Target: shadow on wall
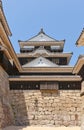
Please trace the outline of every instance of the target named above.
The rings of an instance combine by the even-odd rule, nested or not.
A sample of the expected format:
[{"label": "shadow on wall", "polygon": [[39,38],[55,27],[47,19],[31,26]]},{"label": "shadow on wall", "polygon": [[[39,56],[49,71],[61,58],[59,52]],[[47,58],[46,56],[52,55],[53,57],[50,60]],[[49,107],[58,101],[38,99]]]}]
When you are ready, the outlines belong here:
[{"label": "shadow on wall", "polygon": [[5,127],[13,124],[13,115],[12,110],[9,99],[9,86],[8,77],[7,73],[3,70],[1,66],[0,67],[0,128],[4,128]]},{"label": "shadow on wall", "polygon": [[10,90],[11,99],[11,103],[14,115],[15,123],[15,125],[20,126],[25,126],[36,125],[38,124],[37,119],[39,105],[38,107],[39,104],[38,102],[38,98],[37,94],[38,96],[38,91],[36,90],[37,91],[33,90]]},{"label": "shadow on wall", "polygon": [[26,104],[26,101],[24,95],[24,91],[22,90],[10,90],[11,95],[10,93],[11,97],[11,105],[13,110],[15,122],[16,127],[17,126],[29,126],[30,125],[28,117],[28,109],[27,111],[28,108]]},{"label": "shadow on wall", "polygon": [[24,130],[31,129],[26,126],[10,126],[3,129],[4,130]]}]

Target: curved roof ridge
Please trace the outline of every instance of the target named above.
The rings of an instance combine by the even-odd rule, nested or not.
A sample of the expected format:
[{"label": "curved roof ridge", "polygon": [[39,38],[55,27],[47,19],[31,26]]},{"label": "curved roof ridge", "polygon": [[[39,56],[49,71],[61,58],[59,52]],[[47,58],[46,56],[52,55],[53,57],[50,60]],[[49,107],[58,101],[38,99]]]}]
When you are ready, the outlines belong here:
[{"label": "curved roof ridge", "polygon": [[40,32],[36,35],[25,41],[18,40],[18,42],[29,42],[34,41],[32,42],[39,41],[50,41],[57,42],[64,41],[65,43],[65,40],[57,40],[48,35],[44,32],[43,28],[41,28]]}]

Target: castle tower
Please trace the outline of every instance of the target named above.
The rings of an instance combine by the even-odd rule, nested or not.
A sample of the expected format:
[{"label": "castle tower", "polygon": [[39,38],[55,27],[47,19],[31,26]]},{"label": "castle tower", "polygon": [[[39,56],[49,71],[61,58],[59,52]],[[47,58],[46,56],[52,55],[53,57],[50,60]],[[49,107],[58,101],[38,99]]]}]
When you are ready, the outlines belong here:
[{"label": "castle tower", "polygon": [[[49,62],[48,66],[50,65],[51,67],[59,65],[68,65],[69,62],[71,58],[72,54],[73,53],[63,53],[63,51],[65,40],[61,40],[61,41],[56,40],[53,38],[52,38],[46,34],[45,33],[42,28],[41,31],[35,36],[27,41],[19,41],[20,46],[20,50],[21,54],[18,54],[19,59],[20,59],[21,64],[24,64],[23,67],[25,67],[26,66],[27,68],[29,63],[30,67],[35,66],[33,65],[35,64],[32,64],[32,62],[35,63],[36,64],[35,61],[39,62],[39,64],[37,65],[35,65],[36,67],[40,66],[38,67],[41,67],[45,64],[40,64],[43,63],[38,60],[43,60],[45,59],[46,62]],[[26,65],[24,63],[26,63],[26,59],[28,59],[29,60]],[[22,58],[24,61],[25,62],[22,62]],[[24,59],[25,55],[27,57]],[[48,65],[44,66],[44,67],[48,67],[46,66]],[[23,58],[20,57],[22,56]],[[41,56],[41,59],[40,58]]]},{"label": "castle tower", "polygon": [[[41,29],[39,33],[35,36],[26,41],[21,41],[19,40],[20,49],[20,53],[18,54],[17,55],[18,58],[22,67],[22,72],[18,74],[22,76],[18,77],[20,76],[15,77],[11,77],[10,80],[11,85],[10,86],[11,89],[31,89],[29,90],[36,89],[42,89],[41,85],[42,86],[44,85],[43,89],[50,89],[55,90],[64,89],[80,89],[80,77],[73,75],[72,70],[73,72],[73,67],[69,66],[69,62],[71,58],[72,54],[73,53],[65,53],[63,52],[65,40],[61,40],[59,41],[49,36]],[[16,85],[15,86],[13,81],[16,81]],[[19,85],[18,87],[18,83],[22,85]],[[25,83],[27,84],[25,87]],[[56,87],[53,86],[55,85]],[[49,85],[50,83],[50,87]],[[22,82],[23,81],[25,82]],[[74,88],[73,87],[74,85]]]},{"label": "castle tower", "polygon": [[[65,40],[57,40],[49,36],[45,33],[43,29],[41,29],[39,33],[35,36],[26,41],[19,41],[20,49],[20,53],[16,54],[9,38],[10,35],[11,37],[11,32],[5,17],[1,1],[0,2],[0,110],[3,110],[0,114],[0,127],[2,128],[13,124],[15,120],[15,125],[27,125],[34,126],[32,125],[47,126],[80,126],[80,124],[81,118],[80,120],[81,102],[80,93],[81,89],[81,77],[77,75],[77,74],[80,69],[80,64],[76,64],[75,68],[71,66],[69,66],[69,62],[71,58],[72,54],[73,53],[66,53],[64,52],[64,48]],[[83,63],[79,57],[80,63],[81,61],[81,65],[82,67]],[[82,93],[81,93],[82,96],[84,94]],[[74,69],[74,73],[73,75],[73,71]]]}]

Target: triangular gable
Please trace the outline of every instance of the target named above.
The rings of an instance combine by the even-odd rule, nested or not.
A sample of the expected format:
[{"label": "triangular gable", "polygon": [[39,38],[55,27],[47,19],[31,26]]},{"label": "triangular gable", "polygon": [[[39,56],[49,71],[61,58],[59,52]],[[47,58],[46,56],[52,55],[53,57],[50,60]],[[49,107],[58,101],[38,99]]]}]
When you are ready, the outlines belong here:
[{"label": "triangular gable", "polygon": [[35,36],[28,40],[29,41],[58,41],[53,38],[45,34],[45,33],[42,28],[41,31],[38,33],[39,34]]},{"label": "triangular gable", "polygon": [[33,55],[38,54],[47,54],[48,56],[49,52],[49,51],[42,47],[39,47],[39,48],[32,52],[32,54],[35,54]]},{"label": "triangular gable", "polygon": [[59,66],[45,58],[40,56],[41,57],[37,58],[30,62],[22,66],[23,67],[27,68],[28,67],[55,67]]}]

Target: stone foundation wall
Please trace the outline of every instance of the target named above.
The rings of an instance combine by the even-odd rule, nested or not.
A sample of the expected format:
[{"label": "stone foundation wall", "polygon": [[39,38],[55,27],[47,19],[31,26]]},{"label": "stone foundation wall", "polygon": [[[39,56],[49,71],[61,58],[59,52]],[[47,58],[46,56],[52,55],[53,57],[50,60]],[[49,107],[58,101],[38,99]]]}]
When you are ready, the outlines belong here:
[{"label": "stone foundation wall", "polygon": [[81,85],[81,95],[82,93],[81,98],[82,102],[81,109],[81,130],[84,130],[84,80]]},{"label": "stone foundation wall", "polygon": [[11,99],[11,104],[13,109],[16,125],[36,125],[45,126],[43,125],[50,126],[80,126],[81,122],[81,103],[80,90],[59,90],[58,92],[54,92],[54,93],[50,91],[48,92],[37,90],[17,90],[12,90],[10,91]]},{"label": "stone foundation wall", "polygon": [[8,77],[7,73],[3,70],[1,66],[0,67],[0,128],[2,128],[12,124],[13,122],[13,116],[12,109],[10,105],[9,94],[9,86]]}]

